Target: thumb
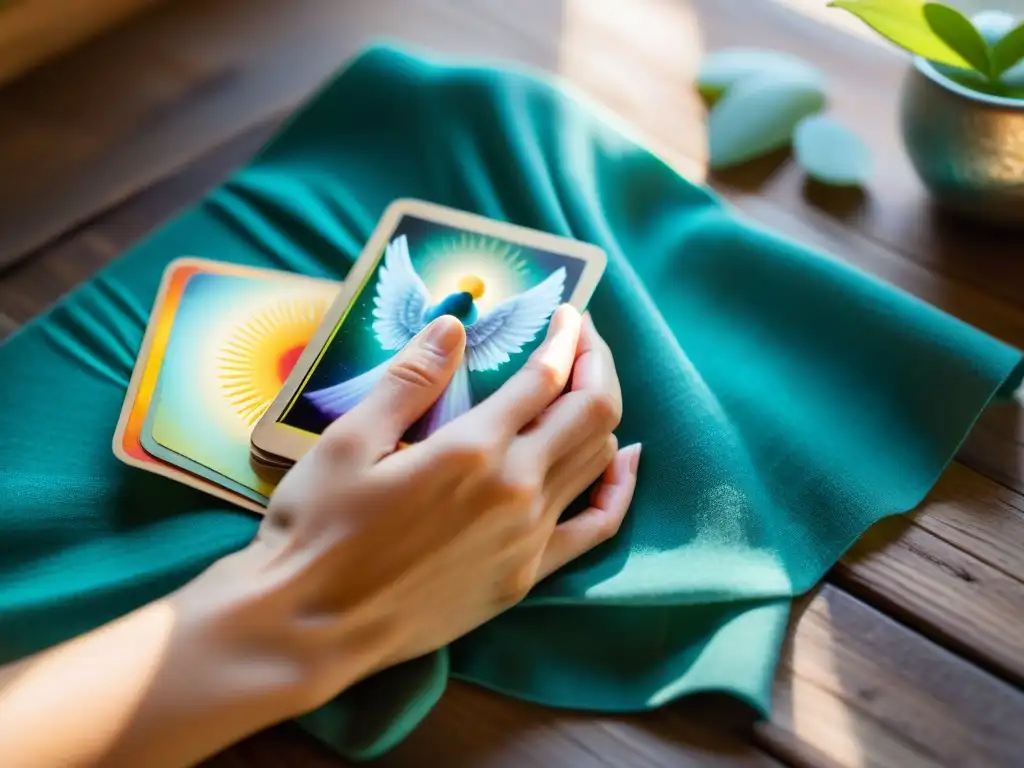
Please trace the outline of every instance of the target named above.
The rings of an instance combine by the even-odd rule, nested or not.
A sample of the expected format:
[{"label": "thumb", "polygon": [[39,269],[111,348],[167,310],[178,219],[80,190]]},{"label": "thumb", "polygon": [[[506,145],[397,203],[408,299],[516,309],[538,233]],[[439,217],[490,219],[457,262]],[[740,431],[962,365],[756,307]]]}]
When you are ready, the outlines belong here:
[{"label": "thumb", "polygon": [[403,435],[440,398],[462,360],[465,344],[465,328],[458,319],[450,315],[442,315],[434,320],[392,359],[383,376],[362,402],[331,425],[323,434],[323,438],[331,442],[339,441],[350,446],[359,446],[361,454],[370,461],[375,461],[392,452]]}]

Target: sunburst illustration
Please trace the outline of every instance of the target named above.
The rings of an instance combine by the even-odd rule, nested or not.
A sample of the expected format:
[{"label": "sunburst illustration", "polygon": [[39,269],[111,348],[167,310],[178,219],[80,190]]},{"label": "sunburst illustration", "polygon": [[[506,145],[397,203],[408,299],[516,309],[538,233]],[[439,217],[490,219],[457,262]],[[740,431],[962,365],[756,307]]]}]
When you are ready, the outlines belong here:
[{"label": "sunburst illustration", "polygon": [[442,237],[428,244],[418,270],[433,294],[442,297],[451,293],[466,290],[470,281],[475,290],[471,290],[480,311],[485,312],[506,298],[527,288],[530,265],[519,247],[493,237],[464,232],[457,235]]},{"label": "sunburst illustration", "polygon": [[280,301],[255,313],[232,333],[217,356],[217,372],[219,389],[231,404],[242,422],[251,427],[261,418],[277,395],[321,321],[329,305],[327,298],[297,298]]}]

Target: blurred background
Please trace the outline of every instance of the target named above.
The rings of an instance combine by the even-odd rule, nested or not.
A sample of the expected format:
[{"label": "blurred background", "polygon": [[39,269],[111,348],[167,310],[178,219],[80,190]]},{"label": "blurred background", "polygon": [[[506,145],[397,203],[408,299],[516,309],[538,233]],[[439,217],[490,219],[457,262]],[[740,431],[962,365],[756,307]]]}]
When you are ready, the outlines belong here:
[{"label": "blurred background", "polygon": [[[34,66],[159,3],[173,3],[181,0],[0,0],[0,83],[10,80]],[[997,9],[1020,13],[1024,12],[1024,0],[948,0],[950,4],[970,13],[985,9]],[[353,6],[362,5],[379,9],[382,15],[388,12],[388,2],[375,3],[370,0],[338,0],[332,3],[342,9],[354,10]],[[804,8],[811,12],[825,9],[828,0],[776,0],[782,4]],[[612,0],[621,5],[629,4],[631,0]],[[306,4],[282,2],[283,7]],[[559,0],[551,0],[551,5],[560,5]],[[599,3],[607,0],[593,0]]]},{"label": "blurred background", "polygon": [[[21,262],[164,179],[175,177],[175,194],[150,195],[147,216],[130,219],[124,210],[115,231],[93,229],[76,241],[76,259],[54,257],[49,279],[55,292],[89,274],[166,217],[216,183],[259,148],[283,119],[365,45],[382,39],[436,54],[468,55],[522,64],[560,77],[627,120],[644,142],[692,179],[707,178],[705,110],[692,85],[704,54],[727,46],[764,46],[801,55],[830,73],[832,113],[849,123],[873,149],[880,172],[872,193],[873,207],[858,209],[869,229],[890,242],[920,235],[922,192],[896,140],[895,117],[905,60],[850,14],[827,8],[827,0],[165,0],[0,0],[0,271]],[[2,300],[0,318],[9,326],[23,322],[55,295],[39,294],[27,302],[20,290]],[[772,180],[803,206],[802,177],[775,168]],[[1024,0],[954,0],[970,13],[985,7],[1024,11]],[[754,181],[764,182],[763,169],[753,168]]]}]

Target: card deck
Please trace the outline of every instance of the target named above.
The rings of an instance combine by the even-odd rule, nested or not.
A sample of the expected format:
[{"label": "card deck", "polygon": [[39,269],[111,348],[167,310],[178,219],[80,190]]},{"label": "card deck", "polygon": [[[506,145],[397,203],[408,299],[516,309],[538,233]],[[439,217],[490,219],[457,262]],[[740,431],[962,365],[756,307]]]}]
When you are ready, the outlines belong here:
[{"label": "card deck", "polygon": [[604,270],[606,255],[597,247],[418,201],[402,200],[388,208],[345,284],[194,258],[175,260],[165,272],[114,435],[113,451],[125,463],[174,479],[261,514],[278,480],[313,444],[326,425],[355,406],[381,377],[391,359],[428,322],[445,313],[459,318],[467,328],[467,347],[463,362],[438,404],[406,434],[401,444],[421,439],[488,396],[523,363],[542,338],[551,315],[561,302],[584,309]]},{"label": "card deck", "polygon": [[249,465],[249,432],[273,397],[339,289],[341,284],[280,272],[189,258],[176,260],[166,270],[135,367],[112,444],[115,454],[125,463],[180,481],[255,512],[263,512],[273,484],[255,474]]},{"label": "card deck", "polygon": [[251,454],[252,459],[262,465],[273,467],[285,467],[290,466],[293,462],[266,453],[253,446],[250,446]]},{"label": "card deck", "polygon": [[[269,483],[252,480],[247,483],[239,482],[206,466],[180,453],[162,445],[153,436],[153,422],[157,407],[153,407],[147,414],[140,438],[143,447],[150,455],[170,464],[183,468],[192,474],[215,483],[264,507],[269,503],[269,495],[272,489]],[[159,388],[154,399],[155,404],[160,403]]]},{"label": "card deck", "polygon": [[399,200],[388,208],[322,323],[280,391],[252,433],[252,454],[258,462],[297,461],[315,442],[325,427],[360,402],[383,375],[390,360],[429,322],[442,314],[457,316],[466,327],[467,342],[464,359],[438,403],[404,437],[404,443],[420,440],[487,397],[518,369],[542,339],[552,312],[563,302],[584,310],[603,272],[607,255],[595,246],[415,200]]}]

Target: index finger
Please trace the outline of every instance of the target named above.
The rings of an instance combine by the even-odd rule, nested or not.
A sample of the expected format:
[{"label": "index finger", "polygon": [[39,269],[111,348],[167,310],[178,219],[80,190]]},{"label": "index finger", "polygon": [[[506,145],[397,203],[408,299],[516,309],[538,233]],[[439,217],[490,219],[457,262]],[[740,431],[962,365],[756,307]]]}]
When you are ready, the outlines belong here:
[{"label": "index finger", "polygon": [[539,416],[564,390],[574,363],[580,331],[581,319],[579,311],[570,305],[561,305],[552,316],[544,342],[534,352],[521,369],[514,374],[493,394],[473,409],[467,416],[507,435],[513,435]]},{"label": "index finger", "polygon": [[533,451],[551,462],[572,451],[592,436],[601,432],[608,433],[618,425],[622,412],[621,388],[611,350],[600,335],[589,316],[583,318],[577,354],[573,370],[571,391],[548,408],[523,436],[534,445]]}]

